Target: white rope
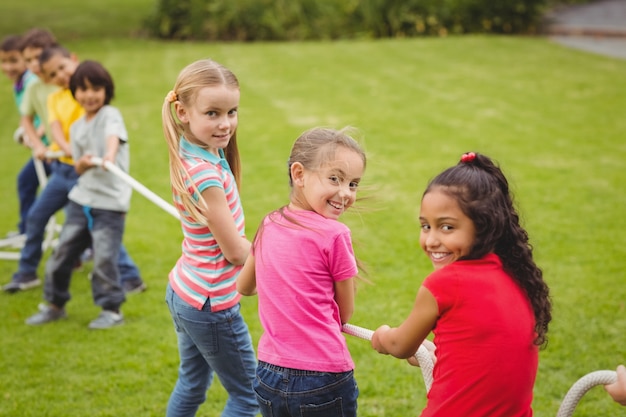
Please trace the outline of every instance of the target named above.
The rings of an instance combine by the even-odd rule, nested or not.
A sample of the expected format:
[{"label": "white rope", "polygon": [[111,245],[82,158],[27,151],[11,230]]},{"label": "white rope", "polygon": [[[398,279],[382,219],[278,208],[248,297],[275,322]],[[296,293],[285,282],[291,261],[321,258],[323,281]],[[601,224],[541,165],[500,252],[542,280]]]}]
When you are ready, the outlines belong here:
[{"label": "white rope", "polygon": [[557,417],[571,417],[578,403],[584,394],[592,388],[598,385],[604,385],[614,383],[617,379],[617,375],[615,371],[604,370],[600,370],[588,374],[579,379],[569,390],[563,400],[557,414]]},{"label": "white rope", "polygon": [[[419,364],[427,391],[429,391],[432,385],[433,379],[432,375],[434,366],[430,353],[425,346],[421,345],[420,346],[414,355]],[[374,331],[360,327],[350,324],[345,324],[341,327],[344,333],[367,340],[371,341]]]},{"label": "white rope", "polygon": [[180,216],[175,207],[167,202],[133,178],[125,172],[115,165],[108,161],[104,161],[98,157],[92,157],[91,159],[92,163],[100,166],[104,166],[107,170],[111,172],[120,178],[145,197],[180,221]]}]

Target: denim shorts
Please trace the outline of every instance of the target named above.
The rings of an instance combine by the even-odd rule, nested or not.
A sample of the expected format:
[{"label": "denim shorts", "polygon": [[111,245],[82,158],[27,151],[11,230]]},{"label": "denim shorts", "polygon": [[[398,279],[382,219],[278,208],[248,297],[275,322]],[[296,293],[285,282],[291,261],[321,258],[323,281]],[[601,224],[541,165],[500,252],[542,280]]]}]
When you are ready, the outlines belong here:
[{"label": "denim shorts", "polygon": [[309,371],[286,368],[259,361],[257,368],[254,387],[263,417],[297,416],[308,417],[355,417],[357,413],[357,398],[359,393],[353,370],[339,373]]}]

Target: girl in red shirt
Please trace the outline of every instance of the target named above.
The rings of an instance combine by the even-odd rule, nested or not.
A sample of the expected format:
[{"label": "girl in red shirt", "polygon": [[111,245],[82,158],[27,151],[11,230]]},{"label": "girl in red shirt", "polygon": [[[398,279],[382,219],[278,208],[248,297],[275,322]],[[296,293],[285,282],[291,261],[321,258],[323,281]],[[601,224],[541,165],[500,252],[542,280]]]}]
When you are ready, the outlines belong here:
[{"label": "girl in red shirt", "polygon": [[412,311],[399,327],[380,326],[374,333],[371,345],[379,352],[401,358],[410,358],[432,330],[437,357],[433,373],[433,382],[422,417],[453,416],[532,417],[531,403],[538,362],[538,347],[545,344],[548,325],[551,319],[551,305],[548,286],[544,282],[541,269],[534,262],[527,232],[521,227],[507,181],[501,170],[486,156],[471,152],[463,155],[459,163],[441,173],[431,181],[423,195],[420,213],[420,245],[432,262],[435,271],[428,276],[418,291]]}]

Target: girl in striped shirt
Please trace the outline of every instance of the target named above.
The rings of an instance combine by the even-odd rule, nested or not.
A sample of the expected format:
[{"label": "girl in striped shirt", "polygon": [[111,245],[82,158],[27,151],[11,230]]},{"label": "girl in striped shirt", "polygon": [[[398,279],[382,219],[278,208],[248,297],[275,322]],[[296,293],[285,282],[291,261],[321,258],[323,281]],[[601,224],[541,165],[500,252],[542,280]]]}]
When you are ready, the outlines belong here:
[{"label": "girl in striped shirt", "polygon": [[169,148],[170,172],[174,202],[180,214],[183,235],[182,254],[169,275],[166,300],[174,322],[180,357],[179,377],[168,402],[167,417],[194,416],[205,399],[214,374],[218,376],[229,396],[221,415],[225,417],[254,417],[259,409],[252,386],[255,375],[256,358],[248,328],[240,313],[240,295],[236,290],[236,279],[250,250],[250,243],[244,232],[244,217],[238,190],[241,169],[236,137],[240,91],[237,78],[230,70],[211,60],[205,59],[190,64],[181,71],[174,87],[166,97],[162,112],[164,134]]}]

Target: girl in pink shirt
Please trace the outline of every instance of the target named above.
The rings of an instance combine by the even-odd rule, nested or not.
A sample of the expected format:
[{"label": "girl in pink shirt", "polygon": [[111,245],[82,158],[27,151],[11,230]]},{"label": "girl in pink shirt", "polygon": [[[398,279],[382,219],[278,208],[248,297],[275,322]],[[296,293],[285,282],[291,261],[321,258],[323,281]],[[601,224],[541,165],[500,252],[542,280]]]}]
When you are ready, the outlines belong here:
[{"label": "girl in pink shirt", "polygon": [[315,128],[301,135],[294,144],[289,160],[289,170],[291,191],[289,204],[267,215],[258,230],[249,256],[237,280],[237,290],[246,296],[258,293],[259,317],[264,330],[258,345],[258,364],[254,386],[263,417],[273,417],[303,415],[356,416],[358,389],[353,374],[354,365],[341,330],[342,323],[346,323],[352,315],[354,306],[354,280],[358,273],[357,264],[352,247],[350,229],[337,219],[355,202],[358,187],[366,165],[366,157],[358,143],[343,130]]},{"label": "girl in pink shirt", "polygon": [[462,416],[467,417],[532,417],[531,403],[538,362],[538,347],[545,344],[548,325],[551,319],[551,305],[548,286],[534,261],[527,233],[521,226],[506,179],[501,170],[486,156],[472,152],[463,155],[459,163],[440,174],[431,181],[422,198],[420,214],[420,245],[432,262],[435,269],[419,288],[413,308],[406,320],[397,329],[384,325],[376,330],[371,343],[378,352],[402,358],[411,358],[429,333],[433,331],[437,358],[433,373],[433,382],[422,417]]}]

